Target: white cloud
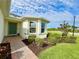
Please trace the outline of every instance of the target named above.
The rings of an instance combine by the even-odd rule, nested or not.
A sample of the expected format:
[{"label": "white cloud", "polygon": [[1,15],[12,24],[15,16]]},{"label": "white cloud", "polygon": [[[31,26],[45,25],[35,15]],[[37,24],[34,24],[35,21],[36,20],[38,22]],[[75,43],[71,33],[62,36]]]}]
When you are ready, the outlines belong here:
[{"label": "white cloud", "polygon": [[[72,22],[73,18],[73,15],[78,15],[79,13],[78,14],[79,8],[78,9],[79,5],[78,4],[79,0],[12,0],[13,3],[12,4],[11,11],[9,12],[14,13],[21,16],[30,16],[43,17],[49,20],[53,23],[55,22],[58,23],[56,22],[61,22],[65,20],[69,22]],[[77,21],[79,18],[79,17],[77,17]],[[16,7],[18,8],[13,8]]]},{"label": "white cloud", "polygon": [[61,1],[65,4],[72,7],[73,5],[74,7],[74,0],[59,0]]}]

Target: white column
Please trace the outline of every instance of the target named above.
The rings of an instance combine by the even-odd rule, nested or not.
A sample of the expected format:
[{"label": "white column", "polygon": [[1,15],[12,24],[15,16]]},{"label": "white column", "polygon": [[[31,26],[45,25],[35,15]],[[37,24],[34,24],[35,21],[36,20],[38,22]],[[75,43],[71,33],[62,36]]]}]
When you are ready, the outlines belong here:
[{"label": "white column", "polygon": [[47,34],[47,23],[45,23],[45,34]]},{"label": "white column", "polygon": [[5,31],[4,36],[6,36],[8,35],[8,19],[5,19],[4,22],[4,33]]},{"label": "white column", "polygon": [[2,42],[4,35],[4,18],[2,13],[0,9],[0,44]]},{"label": "white column", "polygon": [[38,37],[41,33],[41,20],[38,20],[36,29]]}]

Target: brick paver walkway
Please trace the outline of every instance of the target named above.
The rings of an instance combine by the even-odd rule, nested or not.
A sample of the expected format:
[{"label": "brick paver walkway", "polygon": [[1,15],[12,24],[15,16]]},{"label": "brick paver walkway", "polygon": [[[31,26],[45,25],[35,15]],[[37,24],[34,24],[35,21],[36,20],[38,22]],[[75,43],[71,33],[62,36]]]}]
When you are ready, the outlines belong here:
[{"label": "brick paver walkway", "polygon": [[10,42],[11,46],[12,59],[38,59],[36,55],[21,41],[22,39],[23,38],[16,36],[18,37],[11,37],[5,38],[5,42],[6,41]]}]

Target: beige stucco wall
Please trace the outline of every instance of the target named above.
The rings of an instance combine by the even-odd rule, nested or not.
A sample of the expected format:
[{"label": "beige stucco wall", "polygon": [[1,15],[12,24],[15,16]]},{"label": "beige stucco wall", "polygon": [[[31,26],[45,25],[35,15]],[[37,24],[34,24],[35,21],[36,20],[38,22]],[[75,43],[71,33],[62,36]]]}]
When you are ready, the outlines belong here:
[{"label": "beige stucco wall", "polygon": [[28,38],[29,30],[29,22],[30,21],[26,20],[22,22],[21,27],[21,33],[20,33],[23,38]]},{"label": "beige stucco wall", "polygon": [[2,42],[4,35],[4,18],[2,13],[0,9],[0,44]]},{"label": "beige stucco wall", "polygon": [[[22,22],[18,22],[13,20],[9,21],[8,19],[5,19],[5,25],[4,23],[5,27],[5,31],[3,32],[5,32],[5,36],[8,36],[8,22],[16,22],[17,24],[17,33],[21,33],[19,34],[24,38],[29,38],[27,37],[31,34],[36,34],[36,36],[41,38],[45,38],[47,33],[47,30],[46,28],[44,33],[41,33],[41,22],[43,21],[39,20],[34,20],[35,24],[36,22],[36,33],[32,33],[28,32],[31,30],[29,30],[30,26],[29,28],[30,21],[34,21],[33,20],[30,20],[26,19],[26,20]],[[45,27],[47,28],[47,26]]]},{"label": "beige stucco wall", "polygon": [[45,29],[44,33],[41,33],[41,25],[42,21],[40,20],[38,20],[38,25],[37,26],[38,32],[37,30],[38,34],[37,37],[42,38],[46,38],[47,34],[47,23],[45,21],[46,25],[45,23]]},{"label": "beige stucco wall", "polygon": [[[43,21],[39,20],[34,20],[34,21],[36,24],[36,33],[30,33],[29,30],[30,27],[29,26],[30,20],[26,19],[27,20],[23,21],[21,28],[21,36],[24,38],[29,38],[27,37],[31,34],[36,34],[36,36],[42,38],[46,38],[47,32],[47,27],[46,25],[45,32],[43,33],[41,33],[41,22]],[[31,21],[32,21],[32,20],[31,19]]]},{"label": "beige stucco wall", "polygon": [[8,34],[8,20],[5,19],[4,22],[4,33],[5,31],[4,35],[7,36]]},{"label": "beige stucco wall", "polygon": [[21,29],[21,22],[18,22],[17,25],[17,33],[19,33],[20,35]]}]

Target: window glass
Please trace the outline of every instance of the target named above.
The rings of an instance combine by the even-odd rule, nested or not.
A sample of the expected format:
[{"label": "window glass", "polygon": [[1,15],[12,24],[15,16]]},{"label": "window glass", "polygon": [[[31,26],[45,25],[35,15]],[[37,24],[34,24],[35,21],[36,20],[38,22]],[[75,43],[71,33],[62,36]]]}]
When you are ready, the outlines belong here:
[{"label": "window glass", "polygon": [[45,31],[45,23],[41,23],[41,33],[44,33]]},{"label": "window glass", "polygon": [[34,22],[30,22],[30,33],[35,33],[36,31],[36,23]]}]

